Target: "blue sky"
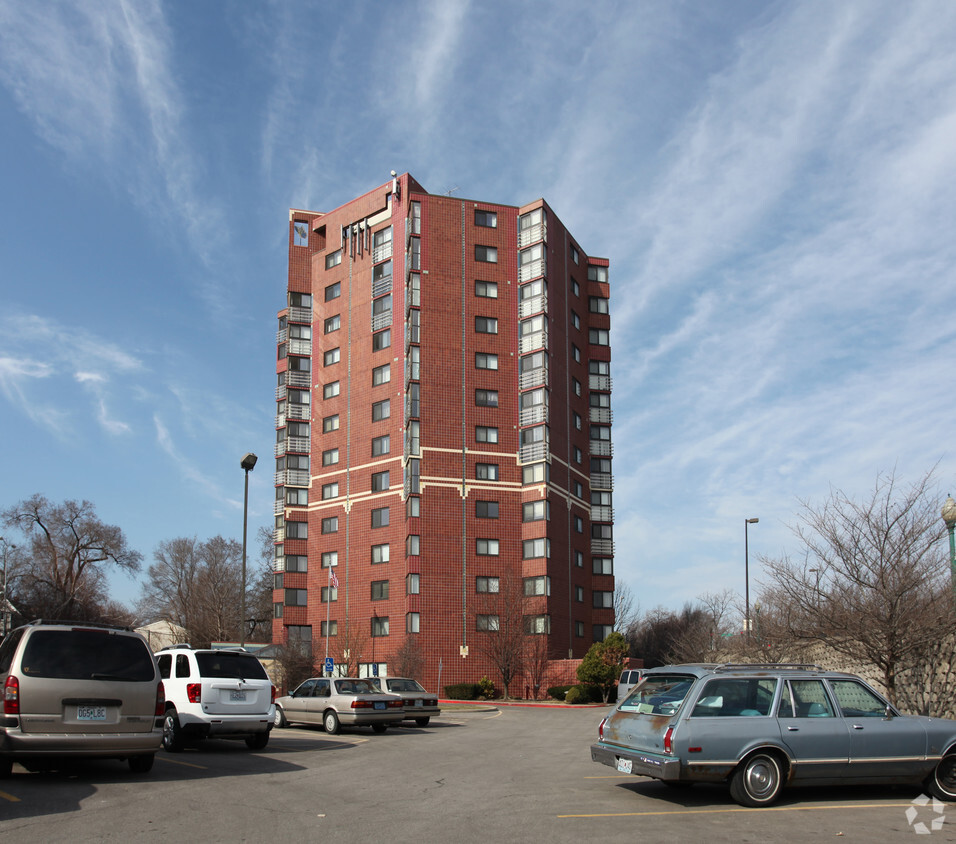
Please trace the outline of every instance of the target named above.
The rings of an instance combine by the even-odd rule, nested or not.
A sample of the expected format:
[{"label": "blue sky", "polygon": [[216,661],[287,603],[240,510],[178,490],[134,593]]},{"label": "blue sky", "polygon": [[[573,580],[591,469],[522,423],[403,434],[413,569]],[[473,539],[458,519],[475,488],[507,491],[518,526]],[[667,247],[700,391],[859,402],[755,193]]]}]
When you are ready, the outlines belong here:
[{"label": "blue sky", "polygon": [[[679,606],[705,592],[743,588],[743,519],[761,518],[750,530],[752,590],[761,576],[755,556],[798,551],[790,529],[802,498],[820,502],[833,487],[863,498],[883,471],[913,481],[936,464],[942,494],[956,490],[956,376],[956,4],[949,2],[564,2],[158,2],[34,3],[0,0],[0,444],[0,508],[40,491],[53,500],[88,498],[150,561],[157,542],[179,536],[242,535],[242,454],[254,450],[261,462],[250,478],[250,530],[272,522],[275,316],[284,302],[288,207],[327,211],[385,181],[390,170],[410,171],[428,190],[518,205],[544,196],[589,254],[611,259],[617,572],[644,608]],[[123,601],[137,596],[137,582],[117,574],[112,593]]]}]

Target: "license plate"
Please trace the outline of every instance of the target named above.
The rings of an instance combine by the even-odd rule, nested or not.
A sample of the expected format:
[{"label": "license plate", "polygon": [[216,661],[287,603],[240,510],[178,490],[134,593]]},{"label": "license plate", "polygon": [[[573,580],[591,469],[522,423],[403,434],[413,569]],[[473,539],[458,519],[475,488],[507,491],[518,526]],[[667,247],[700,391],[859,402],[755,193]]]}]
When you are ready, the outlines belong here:
[{"label": "license plate", "polygon": [[424,702],[422,699],[416,699],[414,702],[414,706],[417,707],[422,707]]},{"label": "license plate", "polygon": [[235,702],[246,702],[246,691],[242,690],[230,690],[230,701]]},{"label": "license plate", "polygon": [[106,721],[106,707],[98,705],[81,705],[77,707],[77,720],[84,721]]},{"label": "license plate", "polygon": [[385,710],[386,708],[386,703],[384,702],[374,702],[374,709],[379,710]]},{"label": "license plate", "polygon": [[629,774],[632,773],[632,760],[628,759],[620,758],[617,764],[617,771]]}]

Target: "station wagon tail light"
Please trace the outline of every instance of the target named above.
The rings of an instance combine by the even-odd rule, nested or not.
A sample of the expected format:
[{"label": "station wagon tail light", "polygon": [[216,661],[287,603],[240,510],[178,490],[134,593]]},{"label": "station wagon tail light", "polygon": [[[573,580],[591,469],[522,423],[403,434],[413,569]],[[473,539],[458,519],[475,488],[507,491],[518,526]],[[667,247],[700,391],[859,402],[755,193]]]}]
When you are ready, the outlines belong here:
[{"label": "station wagon tail light", "polygon": [[201,703],[201,693],[202,687],[201,683],[189,683],[186,687],[187,698],[190,703]]},{"label": "station wagon tail light", "polygon": [[673,754],[673,739],[674,727],[669,725],[664,735],[663,742],[663,749],[666,754]]},{"label": "station wagon tail light", "polygon": [[154,715],[157,717],[163,717],[165,710],[165,696],[163,683],[160,681],[157,687],[156,703]]},{"label": "station wagon tail light", "polygon": [[599,740],[603,740],[604,736],[603,737],[604,729],[605,725],[608,719],[606,716],[600,723],[598,731],[599,736]]},{"label": "station wagon tail light", "polygon": [[13,675],[9,675],[6,680],[4,685],[3,708],[4,715],[18,715],[20,711],[19,700],[19,682],[17,677]]}]

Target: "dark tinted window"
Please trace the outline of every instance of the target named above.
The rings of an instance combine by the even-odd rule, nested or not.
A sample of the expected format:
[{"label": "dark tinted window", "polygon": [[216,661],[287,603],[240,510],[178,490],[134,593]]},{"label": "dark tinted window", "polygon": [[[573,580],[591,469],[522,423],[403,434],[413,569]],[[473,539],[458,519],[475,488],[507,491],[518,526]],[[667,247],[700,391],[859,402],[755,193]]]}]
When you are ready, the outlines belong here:
[{"label": "dark tinted window", "polygon": [[147,682],[155,679],[155,667],[152,655],[144,641],[135,636],[115,634],[106,630],[33,630],[28,638],[21,662],[21,670],[25,676],[64,679],[91,679],[95,680]]},{"label": "dark tinted window", "polygon": [[17,630],[11,632],[3,641],[0,645],[0,673],[4,673],[8,672],[13,659],[14,654],[23,634],[23,630]]},{"label": "dark tinted window", "polygon": [[269,679],[259,660],[248,654],[224,652],[201,652],[196,654],[201,677],[209,677],[252,679]]},{"label": "dark tinted window", "polygon": [[160,669],[160,676],[165,679],[170,677],[171,657],[169,654],[164,654],[157,657],[157,661]]}]

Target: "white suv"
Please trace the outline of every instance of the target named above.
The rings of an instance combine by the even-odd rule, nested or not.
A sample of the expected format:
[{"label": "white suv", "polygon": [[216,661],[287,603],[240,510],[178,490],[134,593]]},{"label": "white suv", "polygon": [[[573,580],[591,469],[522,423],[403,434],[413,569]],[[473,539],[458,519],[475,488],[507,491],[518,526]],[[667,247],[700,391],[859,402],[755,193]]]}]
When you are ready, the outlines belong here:
[{"label": "white suv", "polygon": [[243,649],[194,649],[187,645],[175,645],[158,651],[157,659],[166,694],[166,708],[163,729],[163,748],[170,752],[180,751],[187,744],[197,744],[205,738],[244,738],[250,749],[263,749],[267,744],[274,720],[276,691],[258,658]]}]

